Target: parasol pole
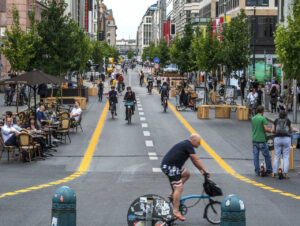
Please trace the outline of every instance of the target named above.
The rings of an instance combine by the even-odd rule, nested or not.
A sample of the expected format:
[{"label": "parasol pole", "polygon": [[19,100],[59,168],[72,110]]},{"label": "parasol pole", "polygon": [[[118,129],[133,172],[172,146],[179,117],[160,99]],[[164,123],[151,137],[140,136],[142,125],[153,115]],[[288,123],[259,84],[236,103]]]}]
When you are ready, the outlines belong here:
[{"label": "parasol pole", "polygon": [[17,94],[16,99],[16,111],[18,115],[19,112],[18,111],[19,97],[19,86],[17,85],[19,85],[17,81],[16,88],[17,92],[16,96]]}]

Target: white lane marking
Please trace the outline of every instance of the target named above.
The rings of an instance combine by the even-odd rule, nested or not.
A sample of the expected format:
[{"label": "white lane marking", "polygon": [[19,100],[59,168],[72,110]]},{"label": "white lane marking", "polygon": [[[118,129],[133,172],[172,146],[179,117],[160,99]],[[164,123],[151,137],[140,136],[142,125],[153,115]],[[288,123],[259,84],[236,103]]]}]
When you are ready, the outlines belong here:
[{"label": "white lane marking", "polygon": [[137,104],[138,107],[142,107],[142,105],[141,104]]},{"label": "white lane marking", "polygon": [[146,121],[146,118],[144,117],[140,117],[141,122],[142,121]]},{"label": "white lane marking", "polygon": [[150,131],[143,131],[144,136],[150,136]]},{"label": "white lane marking", "polygon": [[145,123],[140,124],[142,125],[142,128],[147,128],[149,126],[147,125],[149,124]]},{"label": "white lane marking", "polygon": [[153,141],[151,140],[147,140],[145,141],[146,147],[153,147],[154,145],[153,146]]},{"label": "white lane marking", "polygon": [[144,115],[144,112],[139,112],[139,115]]},{"label": "white lane marking", "polygon": [[140,104],[141,103],[138,99],[137,102],[137,104]]},{"label": "white lane marking", "polygon": [[154,156],[149,157],[150,160],[158,160],[158,157]]},{"label": "white lane marking", "polygon": [[143,108],[138,108],[139,111],[143,111]]},{"label": "white lane marking", "polygon": [[148,155],[151,156],[155,156],[158,155],[154,152],[148,152]]},{"label": "white lane marking", "polygon": [[162,172],[160,168],[152,168],[152,172],[157,173],[158,173]]}]

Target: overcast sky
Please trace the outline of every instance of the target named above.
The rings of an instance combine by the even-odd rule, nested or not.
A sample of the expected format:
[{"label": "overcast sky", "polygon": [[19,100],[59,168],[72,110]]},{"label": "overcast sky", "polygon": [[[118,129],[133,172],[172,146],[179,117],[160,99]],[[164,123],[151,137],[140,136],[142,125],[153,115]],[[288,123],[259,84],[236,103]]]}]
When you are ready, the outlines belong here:
[{"label": "overcast sky", "polygon": [[136,36],[137,28],[141,21],[142,17],[146,11],[149,6],[156,3],[158,1],[154,0],[104,0],[103,2],[107,5],[108,9],[112,9],[113,10],[113,14],[118,28],[117,31],[117,38],[118,40],[123,38],[127,40],[130,36],[130,39],[136,39]]}]

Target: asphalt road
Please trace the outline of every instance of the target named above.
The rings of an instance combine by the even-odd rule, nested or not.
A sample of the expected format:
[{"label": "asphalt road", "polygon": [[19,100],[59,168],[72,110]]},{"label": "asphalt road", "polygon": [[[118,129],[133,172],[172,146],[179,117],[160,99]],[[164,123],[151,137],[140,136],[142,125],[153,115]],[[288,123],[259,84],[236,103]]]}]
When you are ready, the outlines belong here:
[{"label": "asphalt road", "polygon": [[[11,226],[19,225],[38,226],[51,224],[51,198],[56,189],[63,185],[73,188],[77,196],[77,225],[91,226],[102,225],[127,225],[126,218],[128,207],[135,198],[144,194],[156,194],[166,197],[170,190],[167,178],[158,170],[163,155],[176,143],[189,137],[189,132],[186,128],[169,109],[165,114],[160,104],[160,97],[156,94],[148,95],[145,87],[139,87],[137,70],[130,71],[126,78],[126,84],[130,83],[139,98],[139,104],[133,117],[131,125],[126,124],[121,95],[117,110],[118,116],[114,119],[108,114],[104,123],[100,137],[97,143],[93,157],[88,169],[83,175],[71,181],[20,194],[0,198],[0,225]],[[91,98],[83,117],[83,133],[79,132],[71,134],[72,143],[59,146],[56,156],[43,161],[33,162],[29,164],[15,161],[7,162],[5,154],[0,162],[0,176],[1,180],[0,195],[9,192],[51,182],[68,176],[77,170],[88,147],[104,107],[106,103],[99,103],[96,98]],[[250,179],[274,188],[300,196],[299,153],[296,153],[296,170],[290,174],[292,178],[288,180],[255,177],[253,171],[250,123],[237,121],[233,115],[231,119],[221,120],[217,119],[203,120],[197,120],[195,112],[180,112],[187,121],[203,138],[237,173]],[[300,218],[299,213],[300,201],[253,185],[240,180],[227,173],[201,146],[197,152],[212,175],[212,179],[222,187],[225,196],[231,194],[238,194],[244,201],[246,208],[247,225],[279,226],[284,225],[298,226]],[[186,183],[184,195],[201,194],[203,178],[191,163],[187,162],[186,166],[192,173],[190,180]],[[202,217],[204,202],[189,210],[186,222],[178,225],[209,225]],[[150,160],[150,154],[157,157]],[[219,197],[219,201],[225,197]]]}]

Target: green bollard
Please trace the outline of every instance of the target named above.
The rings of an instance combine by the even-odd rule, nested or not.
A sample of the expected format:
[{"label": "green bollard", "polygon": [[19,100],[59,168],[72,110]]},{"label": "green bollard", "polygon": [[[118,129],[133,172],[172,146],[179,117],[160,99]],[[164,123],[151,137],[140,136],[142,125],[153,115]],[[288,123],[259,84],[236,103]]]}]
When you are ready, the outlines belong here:
[{"label": "green bollard", "polygon": [[75,194],[73,190],[67,186],[63,186],[58,189],[57,189],[52,198],[52,215],[51,226],[76,226],[76,198]]},{"label": "green bollard", "polygon": [[245,207],[244,203],[239,196],[235,195],[229,195],[222,201],[221,210],[221,226],[246,226]]}]

